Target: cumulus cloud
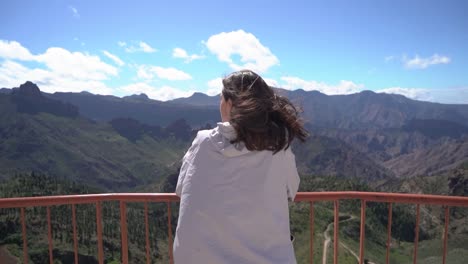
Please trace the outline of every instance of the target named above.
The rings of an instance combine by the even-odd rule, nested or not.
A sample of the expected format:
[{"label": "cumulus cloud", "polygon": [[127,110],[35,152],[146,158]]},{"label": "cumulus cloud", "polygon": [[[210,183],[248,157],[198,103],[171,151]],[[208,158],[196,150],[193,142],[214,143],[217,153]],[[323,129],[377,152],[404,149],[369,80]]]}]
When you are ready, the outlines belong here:
[{"label": "cumulus cloud", "polygon": [[192,76],[185,72],[172,67],[165,68],[163,67],[157,66],[143,65],[138,66],[137,75],[140,78],[148,80],[152,79],[156,76],[161,79],[164,79],[173,81],[178,80],[176,81],[185,80],[191,80]]},{"label": "cumulus cloud", "polygon": [[[206,90],[206,94],[212,96],[220,94],[222,90],[223,86],[222,82],[222,78],[216,78],[207,82],[208,89]],[[278,82],[273,79],[265,78],[263,78],[268,85],[274,87],[279,87],[279,86]]]},{"label": "cumulus cloud", "polygon": [[431,66],[439,64],[447,64],[451,62],[450,58],[446,56],[442,56],[438,54],[435,54],[431,56],[426,58],[422,58],[417,55],[413,58],[408,58],[407,56],[403,56],[402,59],[403,62],[405,67],[409,69],[425,69]]},{"label": "cumulus cloud", "polygon": [[195,60],[204,58],[204,56],[196,54],[193,54],[189,55],[184,49],[180,48],[174,48],[173,50],[173,54],[172,54],[174,58],[181,58],[185,60],[185,63],[190,63],[190,62]]},{"label": "cumulus cloud", "polygon": [[184,91],[170,86],[154,87],[147,83],[143,82],[138,82],[121,87],[120,90],[130,95],[135,94],[145,93],[148,97],[157,100],[164,101],[171,100],[177,98],[184,97],[188,97],[192,95],[194,91]]},{"label": "cumulus cloud", "polygon": [[280,77],[283,82],[280,87],[291,90],[298,89],[303,89],[307,91],[316,90],[323,93],[330,95],[341,94],[350,94],[358,92],[364,89],[364,85],[355,83],[351,81],[345,80],[341,80],[338,84],[334,85],[323,82],[312,80],[307,81],[297,77]]},{"label": "cumulus cloud", "polygon": [[29,50],[25,48],[19,43],[15,41],[12,41],[0,40],[0,58],[10,59],[27,60],[33,60],[34,56],[31,54]]},{"label": "cumulus cloud", "polygon": [[0,87],[16,87],[28,80],[37,84],[42,91],[52,93],[59,91],[64,92],[75,92],[88,91],[97,94],[103,94],[107,95],[112,94],[112,89],[108,87],[101,81],[89,79],[75,79],[59,75],[52,71],[37,68],[33,69],[28,68],[16,62],[10,61],[5,61],[0,64]]},{"label": "cumulus cloud", "polygon": [[120,41],[119,40],[118,45],[123,48],[124,48],[125,51],[129,53],[141,52],[148,53],[153,53],[157,51],[157,50],[145,42],[141,41],[135,46],[136,45],[128,45],[126,42]]},{"label": "cumulus cloud", "polygon": [[263,78],[266,83],[270,86],[275,87],[279,87],[279,83],[276,80],[268,78]]},{"label": "cumulus cloud", "polygon": [[[118,74],[118,70],[114,66],[104,63],[98,56],[77,52],[71,52],[65,49],[57,47],[48,48],[44,53],[35,55],[31,54],[28,49],[16,42],[8,42],[0,40],[0,58],[4,59],[0,66],[0,87],[14,87],[28,80],[35,82],[39,85],[41,89],[47,92],[64,91],[73,92],[77,92],[85,90],[95,93],[104,94],[110,94],[111,90],[102,81],[106,80]],[[40,65],[33,68],[29,68],[13,60],[33,61]],[[4,53],[5,50],[13,51],[13,53]]]},{"label": "cumulus cloud", "polygon": [[54,73],[65,77],[84,80],[88,79],[91,80],[104,80],[109,79],[110,76],[116,76],[118,72],[117,68],[103,62],[98,56],[86,54],[79,52],[71,52],[65,49],[56,47],[48,48],[45,53],[36,56],[36,61],[43,63]]},{"label": "cumulus cloud", "polygon": [[428,89],[418,88],[411,88],[393,87],[389,87],[391,88],[387,88],[374,91],[380,93],[395,94],[399,94],[404,96],[415,100],[428,101],[432,101],[432,97],[429,90]]},{"label": "cumulus cloud", "polygon": [[206,90],[207,95],[213,96],[217,95],[221,93],[223,87],[222,82],[222,78],[217,78],[207,82],[208,89]]},{"label": "cumulus cloud", "polygon": [[[220,61],[225,62],[234,70],[238,70],[246,68],[262,73],[267,71],[271,67],[279,64],[278,58],[252,34],[248,33],[243,30],[236,30],[238,31],[224,32],[211,36],[205,43],[206,47],[214,54],[215,54]],[[240,64],[236,63],[233,59],[235,55],[240,56]]]},{"label": "cumulus cloud", "polygon": [[79,12],[78,11],[75,7],[71,6],[69,6],[69,9],[72,13],[75,18],[79,18],[80,16]]},{"label": "cumulus cloud", "polygon": [[104,55],[113,61],[119,66],[123,66],[125,63],[117,56],[105,50],[103,52]]}]

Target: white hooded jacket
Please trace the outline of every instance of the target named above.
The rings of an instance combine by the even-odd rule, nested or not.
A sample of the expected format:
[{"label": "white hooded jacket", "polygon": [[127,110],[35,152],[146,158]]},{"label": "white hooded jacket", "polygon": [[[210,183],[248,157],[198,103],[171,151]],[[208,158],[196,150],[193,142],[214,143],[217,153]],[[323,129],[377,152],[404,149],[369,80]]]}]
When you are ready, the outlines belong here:
[{"label": "white hooded jacket", "polygon": [[210,130],[200,131],[184,157],[176,189],[177,195],[181,197],[178,224],[173,248],[175,264],[230,263],[235,264],[244,263],[269,264],[276,263],[281,264],[296,263],[290,236],[288,198],[292,200],[298,189],[299,179],[293,154],[289,148],[274,155],[272,151],[249,151],[242,144],[234,145],[229,142],[236,137],[235,131],[229,123],[225,122]]}]

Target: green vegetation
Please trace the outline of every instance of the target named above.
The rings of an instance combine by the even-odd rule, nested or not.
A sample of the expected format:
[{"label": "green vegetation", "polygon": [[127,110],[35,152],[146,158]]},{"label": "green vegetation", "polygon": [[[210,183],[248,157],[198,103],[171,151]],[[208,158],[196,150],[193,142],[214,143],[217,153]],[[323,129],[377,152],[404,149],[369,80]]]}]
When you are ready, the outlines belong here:
[{"label": "green vegetation", "polygon": [[[142,96],[124,98],[62,93],[44,96],[34,84],[29,83],[25,89],[11,95],[0,94],[0,197],[11,197],[114,192],[174,192],[181,158],[196,132],[189,125],[210,123],[220,117],[215,107],[188,107],[181,104],[156,102]],[[300,191],[377,191],[424,193],[468,196],[468,163],[463,161],[467,144],[462,140],[466,129],[461,125],[439,121],[452,112],[447,108],[420,103],[420,111],[434,107],[439,107],[441,111],[429,111],[432,120],[417,120],[401,128],[397,127],[408,121],[398,112],[401,108],[381,101],[382,112],[394,113],[397,118],[375,117],[373,108],[359,106],[371,103],[374,107],[376,95],[371,92],[353,96],[355,103],[345,104],[344,97],[335,97],[325,105],[311,97],[305,106],[306,114],[322,128],[310,127],[315,134],[304,144],[293,144],[298,168],[302,176]],[[414,205],[393,205],[391,249],[391,263],[412,263],[415,220]],[[421,206],[419,263],[438,263],[441,259],[443,207]],[[373,263],[385,263],[388,204],[368,202],[366,214],[365,258]],[[360,228],[360,200],[340,201],[340,224],[339,263],[357,263]],[[73,258],[71,206],[51,206],[51,220],[55,263],[71,263]],[[26,208],[26,220],[30,263],[47,263],[48,257],[46,207]],[[76,205],[80,263],[97,263],[96,210],[94,204]],[[165,204],[149,204],[149,219],[151,258],[153,263],[167,263],[168,255],[167,213]],[[106,263],[120,263],[120,210],[118,202],[102,202],[103,240]],[[327,263],[332,263],[333,249],[333,202],[328,202],[315,202],[314,263],[322,263],[324,241],[331,236],[331,243],[328,248]],[[291,203],[290,208],[291,226],[298,263],[308,263],[310,251],[309,203]],[[468,241],[467,208],[451,208],[450,215],[448,263],[462,263],[468,256],[466,245]],[[145,256],[145,231],[143,203],[129,203],[127,207],[129,257],[131,263],[143,263]],[[9,252],[22,260],[22,241],[19,209],[2,209],[0,213],[0,250],[7,248]],[[410,170],[415,175],[426,175],[425,171],[439,172],[443,169],[444,173],[430,176],[406,178],[392,178]],[[178,205],[173,204],[172,226],[175,231]],[[338,112],[323,110],[331,107],[331,103],[338,103]],[[425,129],[444,125],[436,132]],[[80,108],[50,98],[78,104]],[[184,114],[188,121],[180,119]],[[417,155],[414,163],[411,155]]]},{"label": "green vegetation", "polygon": [[[52,195],[96,193],[100,193],[104,190],[88,187],[82,184],[37,173],[33,173],[26,175],[16,175],[9,180],[1,183],[0,196],[5,197],[18,197]],[[51,206],[51,223],[54,249],[53,253],[56,263],[72,263],[73,257],[73,244],[72,213],[70,205]],[[46,263],[49,257],[48,252],[46,207],[35,207],[26,209],[27,243],[30,263]],[[76,205],[76,216],[80,263],[97,263],[97,251],[96,208],[94,204]],[[167,212],[165,204],[149,204],[149,231],[151,254],[154,263],[167,262],[168,256],[167,233]],[[120,261],[120,212],[118,202],[103,202],[102,206],[103,232],[103,243],[106,262]],[[133,263],[142,263],[145,259],[145,233],[143,204],[131,204],[127,205],[127,221],[129,252],[129,260]],[[20,214],[20,209],[0,209],[0,245],[6,245],[11,254],[22,260],[22,244]],[[175,228],[177,214],[173,214],[172,221]],[[173,210],[177,211],[175,205]]]},{"label": "green vegetation", "polygon": [[0,95],[0,102],[0,155],[0,178],[7,178],[18,173],[28,173],[32,171],[47,173],[48,175],[76,180],[107,190],[118,191],[127,191],[134,187],[161,181],[165,176],[176,171],[178,165],[176,161],[180,160],[189,143],[169,134],[164,137],[155,137],[145,134],[133,142],[117,133],[112,126],[106,123],[98,123],[79,117],[75,118],[61,117],[47,113],[27,114],[22,114],[15,111],[14,106],[5,95]]},{"label": "green vegetation", "polygon": [[[412,263],[413,257],[415,217],[415,205],[409,205],[393,204],[393,210],[391,247],[390,254],[390,263]],[[441,237],[444,223],[442,210],[441,206],[421,206],[420,240],[418,250],[418,257],[419,263],[440,263],[442,256],[442,242]],[[374,263],[385,263],[386,254],[388,205],[384,203],[375,203],[367,202],[366,219],[365,258]],[[351,252],[359,256],[360,218],[360,201],[340,201],[339,243],[339,263],[358,263],[356,258]],[[309,203],[296,203],[290,205],[291,225],[292,232],[296,239],[294,244],[298,263],[309,263],[310,234],[309,223]],[[468,251],[465,247],[468,242],[466,223],[467,210],[460,208],[452,208],[451,213],[448,259],[449,263],[464,263],[468,255]],[[376,191],[357,179],[346,179],[334,177],[303,176],[299,191],[335,191],[339,190]],[[322,257],[325,233],[327,226],[333,223],[333,202],[318,202],[313,204],[315,212],[314,233],[314,263],[322,263]],[[333,224],[327,233],[331,236],[331,242],[328,249],[327,263],[333,263]],[[445,178],[440,176],[428,180],[427,184],[421,187],[425,189],[432,189],[433,180],[440,183],[440,178]]]}]

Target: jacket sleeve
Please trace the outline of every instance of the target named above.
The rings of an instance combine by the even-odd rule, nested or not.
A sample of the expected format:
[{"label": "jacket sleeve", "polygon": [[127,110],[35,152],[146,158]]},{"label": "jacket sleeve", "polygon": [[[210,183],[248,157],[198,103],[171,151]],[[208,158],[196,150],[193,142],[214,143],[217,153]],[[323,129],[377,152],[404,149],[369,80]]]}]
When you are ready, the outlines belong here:
[{"label": "jacket sleeve", "polygon": [[199,149],[200,143],[200,133],[198,133],[196,137],[193,141],[191,146],[188,150],[184,156],[182,161],[182,165],[180,170],[176,187],[176,192],[177,196],[181,197],[182,192],[185,178],[190,168],[193,163],[194,158]]},{"label": "jacket sleeve", "polygon": [[287,181],[287,194],[289,201],[293,201],[295,197],[299,187],[300,182],[300,178],[298,174],[295,160],[295,156],[292,152],[290,148],[286,151],[287,173],[286,172]]}]

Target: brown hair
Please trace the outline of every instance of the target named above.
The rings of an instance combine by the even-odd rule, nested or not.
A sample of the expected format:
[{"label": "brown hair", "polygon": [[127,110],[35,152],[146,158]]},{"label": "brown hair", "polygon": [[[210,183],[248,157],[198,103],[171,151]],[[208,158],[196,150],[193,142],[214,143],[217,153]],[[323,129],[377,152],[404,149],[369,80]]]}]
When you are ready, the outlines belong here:
[{"label": "brown hair", "polygon": [[295,137],[304,142],[308,134],[304,126],[297,109],[286,97],[279,96],[259,75],[247,69],[232,73],[222,80],[223,86],[222,94],[225,100],[232,100],[232,106],[230,123],[234,128],[238,137],[230,142],[237,143],[243,142],[248,150],[267,150],[274,151],[274,154],[289,147]]}]

